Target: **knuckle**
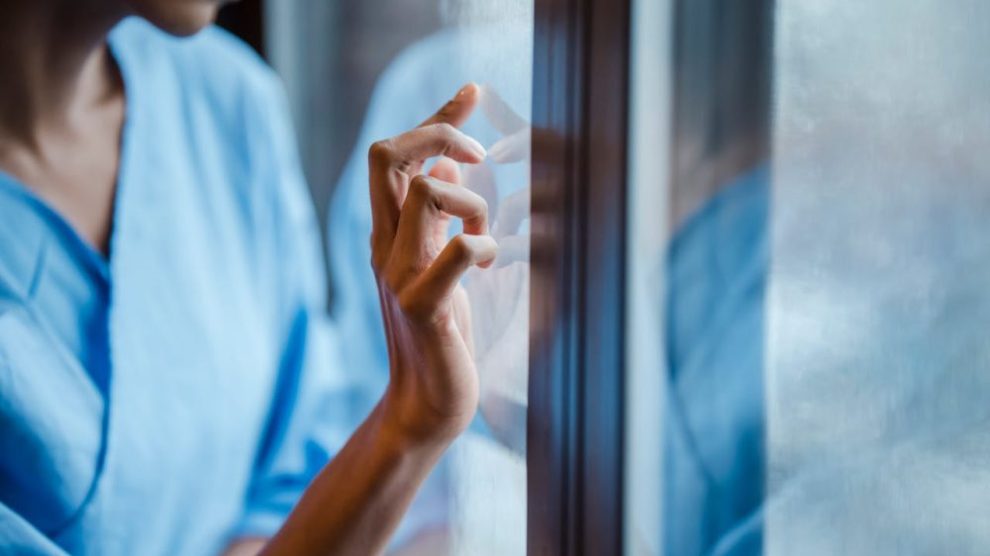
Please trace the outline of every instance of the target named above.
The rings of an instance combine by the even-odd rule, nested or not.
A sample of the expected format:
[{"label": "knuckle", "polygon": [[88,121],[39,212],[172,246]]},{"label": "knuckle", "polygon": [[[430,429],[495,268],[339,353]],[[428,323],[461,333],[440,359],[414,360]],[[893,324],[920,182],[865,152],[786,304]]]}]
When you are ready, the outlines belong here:
[{"label": "knuckle", "polygon": [[417,319],[426,317],[429,313],[429,306],[423,301],[423,296],[419,295],[412,291],[405,291],[398,297],[399,309],[408,317]]},{"label": "knuckle", "polygon": [[442,156],[449,156],[454,147],[459,131],[452,125],[446,122],[435,124],[435,128],[440,138],[442,138],[442,148],[440,154]]},{"label": "knuckle", "polygon": [[455,136],[457,133],[457,129],[451,124],[447,122],[441,122],[435,125],[437,130],[441,135],[449,138]]},{"label": "knuckle", "polygon": [[435,187],[427,177],[422,175],[417,175],[411,180],[409,188],[409,195],[419,201],[424,203],[428,202],[435,201],[436,194]]},{"label": "knuckle", "polygon": [[373,271],[374,275],[380,277],[385,271],[387,262],[385,257],[376,252],[372,254],[370,263]]},{"label": "knuckle", "polygon": [[370,163],[386,163],[392,159],[394,151],[394,145],[391,139],[375,141],[370,147],[368,153]]},{"label": "knuckle", "polygon": [[382,278],[382,282],[384,285],[387,292],[392,295],[398,295],[402,288],[403,282],[400,276],[394,272],[385,272],[385,274]]},{"label": "knuckle", "polygon": [[463,234],[459,234],[450,240],[450,249],[455,259],[461,261],[470,259],[473,251],[471,244],[467,237]]}]

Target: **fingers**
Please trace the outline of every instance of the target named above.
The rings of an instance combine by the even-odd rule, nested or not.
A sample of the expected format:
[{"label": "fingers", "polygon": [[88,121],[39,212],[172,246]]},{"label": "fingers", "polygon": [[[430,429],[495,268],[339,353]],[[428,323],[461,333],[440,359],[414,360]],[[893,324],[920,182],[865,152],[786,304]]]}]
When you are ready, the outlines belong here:
[{"label": "fingers", "polygon": [[492,237],[485,235],[472,235],[462,234],[452,238],[433,262],[419,277],[416,281],[403,291],[400,297],[400,303],[407,315],[425,317],[431,314],[443,299],[453,294],[462,275],[474,265],[485,267],[490,265],[497,255],[498,245]]},{"label": "fingers", "polygon": [[373,250],[376,266],[390,252],[393,239],[397,230],[401,204],[407,193],[406,189],[410,176],[418,174],[425,159],[439,155],[461,162],[478,163],[485,158],[485,150],[479,143],[447,123],[437,123],[416,129],[391,139],[375,143],[369,152],[373,230]]},{"label": "fingers", "polygon": [[487,202],[477,194],[464,187],[426,176],[417,176],[412,182],[400,219],[400,234],[403,230],[402,223],[409,222],[413,230],[427,225],[441,213],[462,219],[465,233],[475,235],[488,234],[488,209]]},{"label": "fingers", "polygon": [[425,160],[440,155],[464,163],[479,163],[486,157],[485,149],[477,142],[455,128],[465,121],[478,102],[479,91],[477,85],[469,84],[433,116],[414,130],[390,139],[377,142],[369,149],[369,167],[373,225],[372,238],[373,266],[380,271],[390,253],[410,177],[419,173]]},{"label": "fingers", "polygon": [[464,123],[477,105],[481,95],[481,91],[478,85],[473,83],[468,83],[457,92],[454,97],[450,100],[433,115],[429,118],[420,124],[420,127],[428,126],[439,123],[446,123],[458,127]]},{"label": "fingers", "polygon": [[[442,157],[437,162],[430,170],[429,176],[435,178],[440,181],[455,184],[462,184],[462,178],[460,168],[457,163],[450,159]],[[437,246],[443,245],[446,241],[448,236],[449,218],[441,217],[433,228],[433,244]],[[473,165],[468,168],[474,168],[484,165]],[[435,249],[439,250],[439,246]]]},{"label": "fingers", "polygon": [[397,169],[408,174],[418,173],[423,161],[434,156],[444,156],[464,163],[479,163],[483,161],[487,153],[480,143],[465,134],[451,124],[442,122],[419,127],[395,137],[374,143],[369,152],[369,157],[372,171]]},{"label": "fingers", "polygon": [[440,251],[445,239],[447,221],[451,215],[462,219],[465,233],[472,235],[488,234],[488,219],[487,204],[481,197],[464,187],[448,183],[426,176],[418,176],[411,182],[409,193],[403,206],[389,266],[393,274],[391,281],[400,287],[427,268]]},{"label": "fingers", "polygon": [[467,188],[440,180],[429,176],[415,176],[409,186],[409,192],[402,206],[402,214],[399,218],[399,229],[397,233],[396,242],[401,235],[404,241],[421,242],[422,235],[437,218],[445,215],[456,216],[464,221],[464,233],[475,235],[488,233],[488,204],[481,196]]}]

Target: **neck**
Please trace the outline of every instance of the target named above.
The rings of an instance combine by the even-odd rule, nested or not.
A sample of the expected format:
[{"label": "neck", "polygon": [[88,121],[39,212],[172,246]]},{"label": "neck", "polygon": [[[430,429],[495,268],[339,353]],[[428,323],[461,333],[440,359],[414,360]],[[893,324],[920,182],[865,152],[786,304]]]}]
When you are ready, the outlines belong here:
[{"label": "neck", "polygon": [[0,91],[0,130],[8,138],[28,146],[36,145],[39,137],[45,129],[70,126],[77,115],[119,97],[124,90],[106,44],[107,33],[127,14],[115,1],[93,0],[37,0],[9,1],[0,0],[3,20],[0,24],[0,73],[4,84]]}]

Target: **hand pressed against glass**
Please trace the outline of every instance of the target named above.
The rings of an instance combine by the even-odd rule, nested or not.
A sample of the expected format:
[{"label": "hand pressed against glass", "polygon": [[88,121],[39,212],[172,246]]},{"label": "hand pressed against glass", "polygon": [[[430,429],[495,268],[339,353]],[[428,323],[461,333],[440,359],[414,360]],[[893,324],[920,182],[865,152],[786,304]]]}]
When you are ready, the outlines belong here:
[{"label": "hand pressed against glass", "polygon": [[[488,234],[487,204],[482,197],[459,184],[460,178],[455,162],[480,163],[486,155],[482,146],[456,129],[468,116],[478,101],[478,87],[468,84],[445,107],[419,127],[400,136],[374,144],[370,152],[371,197],[373,218],[372,261],[377,276],[391,361],[390,383],[386,399],[397,425],[414,436],[453,437],[467,426],[477,409],[478,384],[471,351],[469,308],[466,295],[458,283],[462,275],[474,265],[486,267],[495,259],[497,244]],[[451,216],[463,219],[464,233],[447,240],[447,229]],[[426,159],[442,156],[428,175],[420,174]]]},{"label": "hand pressed against glass", "polygon": [[[471,266],[488,266],[495,260],[497,244],[488,234],[487,205],[481,197],[458,184],[457,163],[481,163],[486,155],[482,146],[456,129],[468,116],[478,101],[478,88],[470,84],[436,114],[414,130],[375,144],[369,154],[372,213],[372,262],[378,282],[391,366],[389,388],[377,407],[320,475],[312,482],[281,531],[265,549],[265,554],[364,554],[381,552],[417,489],[452,440],[469,425],[478,405],[478,380],[471,352],[467,298],[458,281]],[[447,241],[447,229],[451,216],[463,219],[465,233]],[[421,174],[426,159],[442,156],[427,176]]]}]

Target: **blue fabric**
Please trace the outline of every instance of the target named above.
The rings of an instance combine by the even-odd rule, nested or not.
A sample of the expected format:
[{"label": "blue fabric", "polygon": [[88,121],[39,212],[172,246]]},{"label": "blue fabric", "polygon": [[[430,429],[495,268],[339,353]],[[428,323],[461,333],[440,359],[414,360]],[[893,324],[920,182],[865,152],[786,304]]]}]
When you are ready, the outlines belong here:
[{"label": "blue fabric", "polygon": [[[388,377],[387,349],[377,293],[370,265],[371,216],[367,190],[368,177],[367,152],[372,142],[406,132],[431,115],[466,83],[473,81],[494,88],[517,114],[528,115],[531,109],[529,73],[516,66],[507,67],[503,60],[530,60],[531,40],[526,29],[467,28],[441,31],[407,48],[386,69],[376,85],[359,138],[337,186],[330,209],[328,237],[331,275],[334,293],[333,316],[339,325],[340,343],[346,347],[345,366],[361,368],[360,384],[355,385],[355,414],[366,413],[384,390]],[[430,476],[411,508],[397,538],[406,538],[411,530],[444,525],[448,518],[450,489],[449,464],[446,457]],[[485,162],[483,171],[488,172],[497,189],[492,194],[502,198],[529,184],[529,169],[526,163],[496,164]],[[478,110],[461,129],[488,147],[502,137]],[[479,416],[467,434],[486,434],[486,428]],[[489,199],[492,220],[497,216],[497,204]],[[518,82],[522,74],[527,82]]]},{"label": "blue fabric", "polygon": [[762,512],[765,468],[763,378],[764,306],[769,254],[768,208],[769,178],[767,167],[761,167],[726,185],[674,235],[669,254],[667,320],[668,394],[664,441],[664,553],[682,555],[750,555],[762,552]]},{"label": "blue fabric", "polygon": [[0,453],[0,554],[216,554],[234,535],[274,533],[314,473],[336,452],[348,434],[354,382],[342,372],[324,311],[325,295],[316,225],[300,171],[286,109],[276,78],[251,51],[221,31],[212,28],[190,39],[172,39],[139,19],[122,22],[111,34],[110,45],[123,74],[128,100],[109,261],[85,244],[60,217],[9,175],[0,176]]}]

